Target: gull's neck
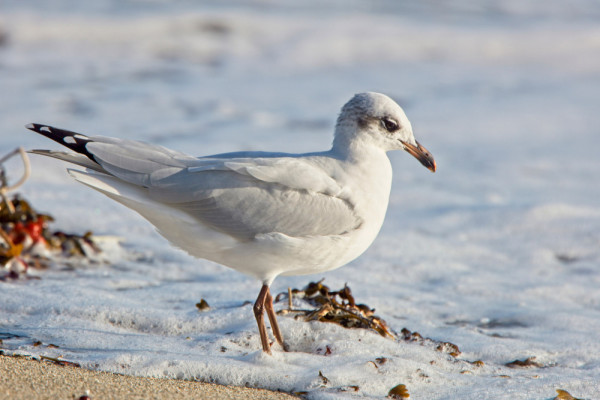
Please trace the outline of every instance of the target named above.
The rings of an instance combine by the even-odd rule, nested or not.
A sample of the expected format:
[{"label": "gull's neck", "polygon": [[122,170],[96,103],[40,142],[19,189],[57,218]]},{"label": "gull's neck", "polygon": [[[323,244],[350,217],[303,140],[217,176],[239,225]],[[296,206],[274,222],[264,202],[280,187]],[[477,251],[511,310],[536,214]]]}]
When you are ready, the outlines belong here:
[{"label": "gull's neck", "polygon": [[337,174],[336,179],[339,184],[347,190],[349,201],[352,205],[355,212],[362,217],[365,222],[358,236],[366,243],[370,243],[375,238],[383,223],[389,200],[392,180],[392,167],[385,150],[379,143],[375,142],[370,134],[351,122],[344,121],[338,122],[331,151],[332,156],[340,161],[341,172]]},{"label": "gull's neck", "polygon": [[378,157],[385,156],[386,151],[372,141],[366,133],[359,130],[355,123],[342,123],[338,122],[336,128],[333,142],[331,152],[341,159],[360,162],[373,157]]}]

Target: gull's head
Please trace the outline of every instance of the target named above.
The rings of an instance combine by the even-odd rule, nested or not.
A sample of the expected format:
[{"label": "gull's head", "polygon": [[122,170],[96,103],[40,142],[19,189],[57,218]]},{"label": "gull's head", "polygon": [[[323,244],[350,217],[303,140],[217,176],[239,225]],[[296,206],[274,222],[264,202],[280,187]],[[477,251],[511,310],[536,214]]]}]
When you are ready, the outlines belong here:
[{"label": "gull's head", "polygon": [[428,151],[415,140],[410,122],[402,109],[397,103],[387,96],[379,93],[369,92],[357,94],[343,106],[337,121],[334,142],[334,149],[341,150],[359,149],[363,146],[375,146],[387,151],[404,149],[419,160],[422,164],[434,173],[436,169],[436,164],[434,159]]}]

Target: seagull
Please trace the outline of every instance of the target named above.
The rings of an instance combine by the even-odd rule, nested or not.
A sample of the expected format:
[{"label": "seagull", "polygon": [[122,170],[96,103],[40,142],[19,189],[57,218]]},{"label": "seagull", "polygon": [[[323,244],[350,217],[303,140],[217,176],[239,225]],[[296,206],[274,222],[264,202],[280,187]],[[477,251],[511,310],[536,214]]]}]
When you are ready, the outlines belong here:
[{"label": "seagull", "polygon": [[199,258],[210,260],[256,278],[263,284],[253,308],[259,331],[263,352],[272,353],[264,317],[266,311],[276,342],[288,352],[276,318],[270,286],[277,276],[313,274],[331,270],[347,264],[363,253],[375,239],[383,223],[388,205],[392,178],[392,167],[386,152],[403,149],[434,173],[436,169],[435,160],[425,147],[415,140],[410,123],[401,107],[389,97],[377,92],[358,93],[343,106],[337,120],[332,147],[329,151],[299,154],[260,152],[239,152],[197,157],[144,142],[99,136],[89,136],[36,123],[29,124],[25,127],[68,147],[72,152],[36,150],[30,152],[70,162],[86,170],[66,169],[73,178],[137,212],[155,226],[158,232],[174,245]]}]

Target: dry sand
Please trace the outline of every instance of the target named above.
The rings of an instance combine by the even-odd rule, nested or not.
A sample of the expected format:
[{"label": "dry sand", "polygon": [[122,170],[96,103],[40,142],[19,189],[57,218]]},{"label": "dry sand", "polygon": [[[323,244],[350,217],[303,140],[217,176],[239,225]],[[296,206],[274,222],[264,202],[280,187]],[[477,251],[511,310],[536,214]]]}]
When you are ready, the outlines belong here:
[{"label": "dry sand", "polygon": [[201,399],[205,400],[218,399],[284,399],[291,400],[297,398],[288,394],[258,389],[224,386],[213,384],[166,379],[142,378],[88,370],[71,366],[63,366],[47,361],[42,361],[21,357],[0,356],[0,399],[22,400],[57,399],[76,400],[87,394],[91,400],[125,399]]}]

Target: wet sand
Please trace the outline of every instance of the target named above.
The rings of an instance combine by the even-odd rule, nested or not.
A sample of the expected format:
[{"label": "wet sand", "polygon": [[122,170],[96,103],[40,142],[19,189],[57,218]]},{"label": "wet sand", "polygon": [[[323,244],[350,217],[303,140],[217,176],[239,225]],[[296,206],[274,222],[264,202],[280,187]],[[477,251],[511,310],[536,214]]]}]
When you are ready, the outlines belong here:
[{"label": "wet sand", "polygon": [[92,400],[123,399],[201,399],[205,400],[218,399],[242,399],[289,400],[297,398],[288,394],[259,389],[253,389],[179,380],[133,377],[89,370],[72,366],[63,366],[47,361],[40,361],[23,357],[0,356],[0,399],[23,400],[40,399],[57,399],[76,400],[86,395]]}]

